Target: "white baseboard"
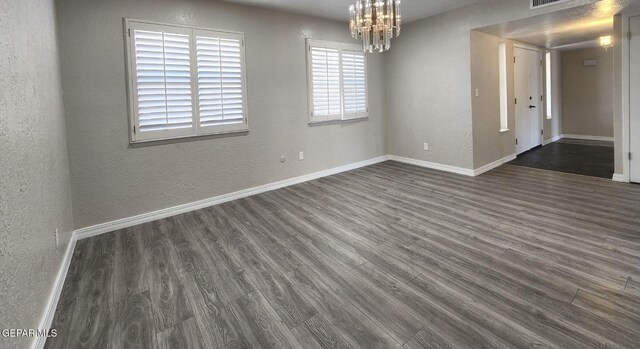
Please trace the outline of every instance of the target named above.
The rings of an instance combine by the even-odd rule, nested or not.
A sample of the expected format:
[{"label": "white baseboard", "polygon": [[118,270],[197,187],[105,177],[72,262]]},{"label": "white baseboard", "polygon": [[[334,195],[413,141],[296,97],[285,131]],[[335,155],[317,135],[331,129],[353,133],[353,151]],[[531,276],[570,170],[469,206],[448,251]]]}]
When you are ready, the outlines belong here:
[{"label": "white baseboard", "polygon": [[512,154],[503,158],[486,165],[483,166],[474,170],[474,176],[478,176],[482,174],[500,166],[506,163],[515,159],[516,159],[517,155],[516,154]]},{"label": "white baseboard", "polygon": [[74,232],[74,236],[79,240],[121,229],[197,210],[265,192],[344,172],[386,161],[392,160],[438,170],[470,176],[475,176],[474,170],[436,163],[413,159],[393,155],[389,155],[368,160],[325,170],[256,187],[246,189],[198,201],[167,208],[138,215],[95,225],[79,229]]},{"label": "white baseboard", "polygon": [[557,141],[563,138],[563,135],[557,135],[557,136],[550,138],[552,139],[544,140],[542,144],[544,146],[545,146],[549,144]]},{"label": "white baseboard", "polygon": [[[68,270],[76,243],[79,240],[144,223],[196,210],[234,200],[304,182],[383,162],[388,160],[388,156],[379,157],[317,172],[310,174],[284,180],[215,197],[130,217],[83,228],[77,230],[73,232],[55,281],[38,329],[47,329],[51,327],[55,312]],[[43,349],[46,337],[35,337],[31,347],[35,349]]]},{"label": "white baseboard", "polygon": [[[218,196],[211,198],[159,210],[75,230],[72,235],[59,270],[42,319],[39,328],[46,329],[51,327],[55,312],[68,270],[76,243],[79,240],[144,223],[196,210],[234,200],[285,187],[359,168],[390,160],[396,161],[433,169],[469,176],[476,176],[515,158],[515,154],[474,170],[391,155],[388,155],[321,171],[268,184]],[[43,348],[46,340],[44,337],[36,337],[32,344],[32,348],[37,349]]]},{"label": "white baseboard", "polygon": [[609,141],[613,142],[614,141],[614,137],[595,136],[585,135],[565,134],[563,134],[561,138],[567,138],[584,140],[603,141]]},{"label": "white baseboard", "polygon": [[117,220],[99,224],[75,230],[75,234],[78,240],[129,227],[185,213],[235,200],[253,195],[297,184],[316,179],[382,162],[388,160],[387,156],[380,157],[338,167],[284,180],[238,191],[202,200],[163,209]]},{"label": "white baseboard", "polygon": [[442,171],[464,175],[473,177],[478,176],[495,168],[516,158],[516,153],[508,156],[474,170],[458,167],[415,159],[397,156],[395,155],[389,155],[387,159],[391,160],[423,167]]},{"label": "white baseboard", "polygon": [[[52,324],[57,306],[64,284],[73,254],[74,249],[77,241],[75,231],[69,241],[61,264],[54,282],[53,287],[46,305],[44,313],[40,323],[37,329],[50,329]],[[43,348],[47,339],[46,337],[35,337],[30,348],[39,349]]]},{"label": "white baseboard", "polygon": [[389,155],[387,160],[391,160],[414,165],[427,168],[448,172],[469,176],[474,176],[474,170],[458,167],[436,163],[415,159],[397,156],[395,155]]},{"label": "white baseboard", "polygon": [[622,174],[614,174],[612,180],[616,182],[625,182],[624,177],[624,175]]}]

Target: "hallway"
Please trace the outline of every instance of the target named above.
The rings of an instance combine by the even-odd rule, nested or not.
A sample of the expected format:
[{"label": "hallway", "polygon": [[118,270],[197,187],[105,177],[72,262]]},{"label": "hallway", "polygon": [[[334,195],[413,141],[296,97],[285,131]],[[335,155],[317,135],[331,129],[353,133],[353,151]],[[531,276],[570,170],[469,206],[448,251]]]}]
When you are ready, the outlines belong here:
[{"label": "hallway", "polygon": [[535,148],[518,156],[519,157],[508,164],[562,172],[611,179],[614,173],[614,151],[613,142],[603,141],[582,140],[565,138],[542,147]]}]

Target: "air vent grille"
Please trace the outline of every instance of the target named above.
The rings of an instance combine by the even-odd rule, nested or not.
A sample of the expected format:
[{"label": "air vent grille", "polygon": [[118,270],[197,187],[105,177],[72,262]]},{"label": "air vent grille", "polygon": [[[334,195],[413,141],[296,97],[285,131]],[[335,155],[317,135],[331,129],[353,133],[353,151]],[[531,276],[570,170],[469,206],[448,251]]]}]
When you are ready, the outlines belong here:
[{"label": "air vent grille", "polygon": [[571,0],[532,0],[530,1],[531,5],[531,9],[535,9],[547,6],[554,5],[570,1]]}]

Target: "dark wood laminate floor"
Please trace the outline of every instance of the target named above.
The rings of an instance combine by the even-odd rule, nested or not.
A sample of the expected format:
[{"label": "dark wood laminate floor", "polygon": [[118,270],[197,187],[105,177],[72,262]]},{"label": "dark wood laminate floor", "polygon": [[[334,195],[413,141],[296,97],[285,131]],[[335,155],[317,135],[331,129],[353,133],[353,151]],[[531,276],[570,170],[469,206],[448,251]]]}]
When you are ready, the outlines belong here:
[{"label": "dark wood laminate floor", "polygon": [[60,334],[46,343],[46,348],[393,348],[639,348],[640,336],[640,187],[594,178],[506,165],[474,179],[393,162],[387,162],[84,240],[78,241],[53,324]]},{"label": "dark wood laminate floor", "polygon": [[525,166],[542,169],[590,176],[611,179],[614,173],[614,153],[613,142],[567,139],[562,139],[542,147],[539,147],[519,155],[518,158],[510,162],[511,165]]}]

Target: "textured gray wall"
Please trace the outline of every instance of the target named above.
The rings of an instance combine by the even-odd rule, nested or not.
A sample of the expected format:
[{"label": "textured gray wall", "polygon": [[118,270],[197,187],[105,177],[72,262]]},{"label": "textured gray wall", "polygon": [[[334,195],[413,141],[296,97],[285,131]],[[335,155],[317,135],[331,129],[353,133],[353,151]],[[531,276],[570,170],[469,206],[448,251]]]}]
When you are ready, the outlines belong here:
[{"label": "textured gray wall", "polygon": [[[361,122],[308,127],[305,34],[314,38],[354,43],[345,24],[298,15],[208,0],[173,1],[169,0],[87,1],[62,0],[57,2],[62,58],[62,71],[73,189],[74,223],[79,228],[169,207],[339,166],[386,155],[384,107],[383,62],[379,55],[369,55],[370,120]],[[124,17],[245,32],[250,130],[249,135],[152,146],[132,149],[128,144],[127,105],[122,21]],[[306,160],[298,161],[298,151],[305,151]],[[283,165],[279,160],[282,153],[289,158]]]},{"label": "textured gray wall", "polygon": [[[470,63],[470,30],[515,20],[586,3],[588,1],[577,1],[531,11],[527,0],[488,0],[480,3],[408,24],[400,37],[393,42],[394,48],[387,54],[386,69],[388,89],[388,141],[391,154],[466,168],[474,168]],[[424,142],[430,142],[430,151],[423,151]]]},{"label": "textured gray wall", "polygon": [[[53,0],[10,0],[0,2],[0,296],[0,323],[2,328],[36,328],[41,318],[72,229],[71,199],[63,106],[62,102]],[[0,337],[0,348],[19,348],[28,346],[32,339],[9,339]],[[60,246],[56,252],[54,231],[57,227],[60,232]]]},{"label": "textured gray wall", "polygon": [[[567,51],[563,51],[561,55],[562,65],[562,87],[563,133],[568,134],[591,136],[614,137],[614,132],[614,97],[613,93],[614,83],[613,68],[614,50],[610,49],[606,51],[599,47]],[[597,59],[597,66],[585,67],[582,62],[588,59]]]},{"label": "textured gray wall", "polygon": [[[471,34],[471,74],[473,129],[473,152],[474,168],[478,168],[513,154],[516,150],[514,125],[515,119],[515,103],[508,103],[508,125],[511,131],[500,133],[500,86],[499,79],[500,75],[499,66],[499,45],[502,38],[474,31]],[[514,97],[513,83],[514,75],[513,60],[508,58],[513,56],[513,42],[505,39],[507,51],[507,70],[508,101],[512,101]],[[479,89],[479,96],[475,98],[475,89]]]}]

